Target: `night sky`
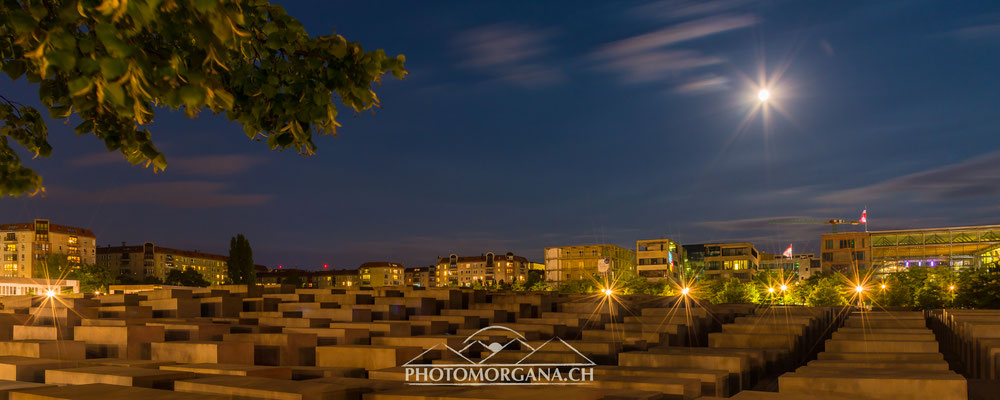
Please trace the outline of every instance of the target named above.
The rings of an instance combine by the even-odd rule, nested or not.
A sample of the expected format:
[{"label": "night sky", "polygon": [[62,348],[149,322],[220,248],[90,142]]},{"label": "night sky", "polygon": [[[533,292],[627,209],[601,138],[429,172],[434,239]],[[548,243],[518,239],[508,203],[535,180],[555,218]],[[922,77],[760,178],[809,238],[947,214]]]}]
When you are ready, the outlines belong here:
[{"label": "night sky", "polygon": [[[437,256],[511,251],[540,262],[546,246],[611,243],[634,249],[636,239],[668,237],[684,243],[751,241],[762,251],[779,253],[792,242],[797,252],[815,251],[826,225],[773,224],[792,218],[857,218],[866,206],[871,230],[1000,223],[1000,3],[907,1],[827,2],[717,0],[706,2],[572,2],[279,1],[315,35],[337,32],[370,48],[405,54],[410,75],[403,82],[390,77],[376,90],[384,108],[357,116],[342,107],[340,136],[317,138],[318,154],[305,158],[292,151],[270,152],[264,144],[249,141],[239,126],[206,112],[193,120],[162,109],[149,129],[170,164],[164,173],[130,165],[92,136],[77,137],[64,121],[49,121],[53,157],[26,162],[45,176],[46,196],[0,200],[0,222],[26,222],[36,218],[93,229],[100,245],[152,241],[161,246],[226,254],[230,236],[243,232],[253,244],[255,261],[270,266],[352,268],[365,261],[398,261],[414,267],[434,263]],[[2,78],[0,88],[7,97],[38,106],[36,87]],[[755,98],[763,76],[773,95],[764,110]]]}]

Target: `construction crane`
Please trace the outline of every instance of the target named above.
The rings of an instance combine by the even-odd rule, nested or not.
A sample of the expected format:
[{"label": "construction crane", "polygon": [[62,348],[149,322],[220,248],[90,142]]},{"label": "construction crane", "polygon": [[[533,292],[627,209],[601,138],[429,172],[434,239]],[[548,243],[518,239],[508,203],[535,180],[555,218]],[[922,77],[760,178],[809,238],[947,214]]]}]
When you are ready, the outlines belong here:
[{"label": "construction crane", "polygon": [[859,221],[840,219],[830,219],[808,218],[792,218],[790,219],[771,221],[770,224],[792,224],[815,225],[824,224],[832,226],[832,233],[837,233],[837,225],[860,225]]}]

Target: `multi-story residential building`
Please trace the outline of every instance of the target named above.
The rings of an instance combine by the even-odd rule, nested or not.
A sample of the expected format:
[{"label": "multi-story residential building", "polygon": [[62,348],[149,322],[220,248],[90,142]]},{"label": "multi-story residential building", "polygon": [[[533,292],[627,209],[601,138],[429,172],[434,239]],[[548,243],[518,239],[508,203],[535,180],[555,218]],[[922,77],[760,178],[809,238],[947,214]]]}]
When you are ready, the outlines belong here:
[{"label": "multi-story residential building", "polygon": [[1000,270],[1000,225],[985,225],[920,229],[873,231],[869,232],[870,242],[870,265],[882,272],[894,272],[913,266],[946,267],[954,269],[971,268],[990,268]]},{"label": "multi-story residential building", "polygon": [[31,278],[36,268],[40,268],[52,254],[64,254],[70,263],[75,265],[95,263],[96,251],[96,238],[93,232],[87,229],[54,224],[45,219],[37,219],[32,222],[4,224],[0,225],[0,236],[2,240],[0,250],[2,276]]},{"label": "multi-story residential building", "polygon": [[426,267],[417,267],[405,268],[404,271],[405,285],[409,286],[426,287],[430,287],[434,286],[434,271],[436,268],[432,266]]},{"label": "multi-story residential building", "polygon": [[519,281],[524,281],[527,277],[531,263],[524,257],[518,256],[511,252],[501,255],[496,255],[492,251],[478,256],[459,256],[453,253],[446,258],[439,258],[434,273],[437,286],[444,286],[450,284],[457,284],[463,286],[470,286],[478,281],[485,284],[513,283]]},{"label": "multi-story residential building", "polygon": [[751,243],[745,242],[735,243],[717,243],[686,245],[682,246],[685,254],[685,268],[692,274],[701,274],[702,279],[709,280],[713,279],[734,277],[743,280],[749,280],[759,267],[759,253]]},{"label": "multi-story residential building", "polygon": [[870,266],[870,236],[868,232],[842,232],[822,234],[820,246],[821,254],[821,270],[827,273],[831,272],[848,274],[856,270],[867,270]]},{"label": "multi-story residential building", "polygon": [[274,285],[285,284],[296,281],[301,282],[302,287],[309,288],[355,287],[360,285],[360,278],[358,270],[348,269],[325,269],[316,271],[292,268],[280,268],[268,270],[264,267],[263,270],[256,270],[257,282],[264,285]]},{"label": "multi-story residential building", "polygon": [[760,253],[758,271],[770,271],[787,280],[794,280],[802,277],[811,266],[811,262],[816,258],[813,253],[796,254],[792,257],[786,257],[782,255],[773,255],[765,253]]},{"label": "multi-story residential building", "polygon": [[681,258],[679,254],[682,248],[678,243],[669,239],[651,239],[649,240],[638,240],[636,244],[636,268],[639,275],[650,280],[657,280],[666,278],[677,275],[677,266]]},{"label": "multi-story residential building", "polygon": [[545,249],[545,263],[546,279],[558,283],[588,279],[608,273],[634,273],[636,269],[636,253],[631,250],[619,246],[608,244],[550,247]]},{"label": "multi-story residential building", "polygon": [[361,265],[358,270],[361,285],[366,286],[378,287],[385,286],[401,286],[405,280],[403,264],[390,262],[366,262]]},{"label": "multi-story residential building", "polygon": [[109,246],[97,248],[97,264],[109,268],[112,272],[139,280],[148,277],[154,277],[161,280],[165,279],[170,270],[177,269],[182,270],[192,268],[201,273],[204,279],[214,285],[224,284],[227,278],[227,270],[228,256],[211,254],[194,251],[188,251],[156,246],[151,242],[147,242],[142,245],[128,246],[123,242],[121,246]]}]

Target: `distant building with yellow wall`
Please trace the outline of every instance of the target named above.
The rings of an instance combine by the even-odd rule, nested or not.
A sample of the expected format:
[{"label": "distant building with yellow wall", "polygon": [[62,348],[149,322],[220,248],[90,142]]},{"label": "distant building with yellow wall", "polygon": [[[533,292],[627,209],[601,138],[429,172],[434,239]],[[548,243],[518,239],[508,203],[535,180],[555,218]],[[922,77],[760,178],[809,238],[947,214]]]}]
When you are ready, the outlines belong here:
[{"label": "distant building with yellow wall", "polygon": [[2,246],[0,250],[1,276],[31,278],[36,268],[47,262],[49,256],[53,254],[64,254],[71,265],[94,264],[96,255],[96,237],[92,231],[82,228],[53,224],[46,219],[37,219],[32,222],[22,223],[0,224],[0,235]]},{"label": "distant building with yellow wall", "polygon": [[870,268],[871,246],[870,234],[866,232],[842,232],[838,233],[821,234],[821,271],[827,273],[833,272],[845,274],[849,274],[856,269],[863,270]]},{"label": "distant building with yellow wall", "polygon": [[358,272],[360,279],[360,284],[364,286],[380,287],[385,286],[402,286],[405,278],[403,264],[390,262],[366,262],[359,267]]},{"label": "distant building with yellow wall", "polygon": [[516,255],[510,251],[504,254],[496,254],[491,251],[477,256],[460,256],[454,253],[445,258],[439,258],[434,273],[438,286],[444,286],[450,284],[456,284],[462,286],[470,286],[478,282],[487,285],[503,283],[509,284],[526,280],[531,264],[525,257]]},{"label": "distant building with yellow wall", "polygon": [[228,276],[228,256],[176,249],[157,246],[151,242],[147,242],[142,245],[129,246],[124,243],[120,246],[106,246],[97,248],[97,264],[107,268],[114,274],[128,276],[139,281],[146,277],[154,277],[163,281],[171,270],[184,270],[190,268],[199,272],[206,281],[213,285],[225,284]]},{"label": "distant building with yellow wall", "polygon": [[636,252],[616,245],[606,244],[554,247],[544,248],[546,279],[557,283],[590,279],[610,271],[617,273],[634,273],[636,269]]},{"label": "distant building with yellow wall", "polygon": [[690,274],[701,274],[702,279],[709,280],[723,278],[736,278],[746,281],[750,279],[758,269],[760,254],[750,242],[735,242],[733,243],[715,243],[686,245],[682,246],[684,251],[685,269]]},{"label": "distant building with yellow wall", "polygon": [[649,280],[657,280],[667,278],[676,275],[677,267],[681,260],[681,246],[673,240],[665,239],[657,239],[639,240],[636,244],[636,267],[638,275],[646,278]]}]

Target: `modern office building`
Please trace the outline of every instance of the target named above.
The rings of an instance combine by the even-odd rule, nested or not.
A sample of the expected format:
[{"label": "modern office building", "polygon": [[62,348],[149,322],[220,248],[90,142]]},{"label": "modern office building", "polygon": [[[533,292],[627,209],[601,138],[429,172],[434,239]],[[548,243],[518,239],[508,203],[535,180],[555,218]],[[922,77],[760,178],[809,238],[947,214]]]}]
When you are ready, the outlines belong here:
[{"label": "modern office building", "polygon": [[738,242],[734,243],[715,243],[686,245],[682,246],[684,253],[685,267],[685,273],[701,277],[706,280],[734,277],[743,280],[749,280],[759,267],[759,253],[751,243],[745,242]]},{"label": "modern office building", "polygon": [[680,255],[682,248],[678,243],[669,239],[651,239],[649,240],[639,240],[636,244],[636,268],[638,275],[646,278],[649,280],[659,280],[677,275],[678,266],[682,258]]},{"label": "modern office building", "polygon": [[52,224],[47,219],[37,219],[32,222],[22,223],[0,224],[0,237],[2,237],[2,247],[0,247],[0,257],[2,257],[2,270],[0,274],[5,277],[16,277],[31,278],[35,269],[47,261],[50,255],[55,254],[65,255],[70,263],[75,265],[95,263],[96,251],[96,238],[93,232],[87,229],[62,225]]},{"label": "modern office building", "polygon": [[759,266],[758,271],[769,271],[787,280],[804,279],[803,275],[809,276],[812,272],[811,268],[812,262],[816,256],[812,253],[796,254],[789,258],[782,255],[772,255],[764,253],[760,253]]},{"label": "modern office building", "polygon": [[954,269],[971,268],[1000,268],[1000,225],[985,225],[938,228],[877,231],[869,232],[870,242],[871,266],[883,272],[894,272],[913,266],[946,267]]},{"label": "modern office building", "polygon": [[503,283],[512,283],[526,280],[531,263],[524,256],[518,256],[511,252],[500,255],[491,252],[477,256],[459,256],[453,253],[446,258],[440,257],[434,271],[434,276],[437,280],[435,284],[439,286],[450,284],[456,284],[462,286],[470,286],[476,282],[480,282],[487,285]]},{"label": "modern office building", "polygon": [[157,246],[150,242],[139,245],[128,246],[123,242],[121,246],[106,246],[97,248],[97,264],[108,268],[114,273],[121,275],[128,276],[140,281],[146,277],[154,277],[161,280],[165,279],[170,270],[177,269],[182,270],[192,268],[202,274],[203,278],[211,284],[216,285],[224,284],[228,274],[227,270],[228,256],[211,254],[194,251],[181,250]]},{"label": "modern office building", "polygon": [[45,295],[51,292],[56,295],[62,294],[79,293],[79,281],[76,280],[38,279],[18,277],[0,277],[0,296],[29,295]]},{"label": "modern office building", "polygon": [[868,232],[842,232],[838,233],[829,233],[821,235],[820,249],[821,253],[821,268],[823,272],[830,272],[848,274],[855,270],[866,270],[871,267],[870,237]]},{"label": "modern office building", "polygon": [[358,270],[361,285],[374,287],[393,286],[401,286],[405,280],[403,264],[390,262],[366,262],[361,265]]},{"label": "modern office building", "polygon": [[630,273],[636,271],[636,252],[616,245],[605,244],[575,246],[549,247],[544,250],[545,262],[546,280],[552,281],[558,284],[564,282],[589,279],[609,273]]}]

